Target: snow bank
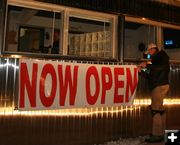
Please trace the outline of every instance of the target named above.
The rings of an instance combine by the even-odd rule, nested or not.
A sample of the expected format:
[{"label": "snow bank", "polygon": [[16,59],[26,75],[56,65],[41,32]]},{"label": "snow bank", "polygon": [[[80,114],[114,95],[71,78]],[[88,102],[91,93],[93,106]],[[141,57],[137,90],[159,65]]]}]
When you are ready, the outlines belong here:
[{"label": "snow bank", "polygon": [[146,145],[146,143],[144,141],[145,137],[139,137],[137,138],[132,138],[124,139],[120,138],[120,139],[116,141],[112,141],[102,144],[99,145]]}]

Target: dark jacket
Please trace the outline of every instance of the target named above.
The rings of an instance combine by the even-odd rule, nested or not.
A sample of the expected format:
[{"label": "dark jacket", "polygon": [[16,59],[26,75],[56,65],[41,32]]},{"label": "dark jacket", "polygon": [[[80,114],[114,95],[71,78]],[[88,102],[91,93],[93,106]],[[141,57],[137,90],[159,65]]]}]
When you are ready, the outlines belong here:
[{"label": "dark jacket", "polygon": [[53,47],[51,51],[51,54],[59,54],[59,41],[55,41],[53,44]]},{"label": "dark jacket", "polygon": [[169,61],[169,57],[165,51],[162,50],[158,52],[152,57],[151,63],[152,61],[152,64],[148,66],[149,72],[148,78],[149,78],[150,85],[151,89],[153,89],[158,86],[169,84],[169,74],[170,68]]}]

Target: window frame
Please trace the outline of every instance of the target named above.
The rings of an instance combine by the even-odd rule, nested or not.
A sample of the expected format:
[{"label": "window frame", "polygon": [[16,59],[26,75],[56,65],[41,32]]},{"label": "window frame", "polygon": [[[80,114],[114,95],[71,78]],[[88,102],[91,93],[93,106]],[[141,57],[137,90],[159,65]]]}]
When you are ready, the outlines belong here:
[{"label": "window frame", "polygon": [[135,17],[127,15],[125,17],[125,21],[137,23],[148,25],[154,26],[156,30],[156,39],[157,45],[159,48],[163,48],[162,33],[162,29],[165,28],[175,29],[180,30],[180,26],[178,25],[167,23],[160,22],[152,20],[147,18],[141,17]]},{"label": "window frame", "polygon": [[[57,55],[51,54],[39,53],[19,52],[17,51],[13,52],[6,50],[7,48],[6,44],[7,40],[6,35],[7,27],[5,26],[3,49],[1,51],[2,54],[20,55],[25,56],[35,56],[46,57],[46,56],[51,58],[56,57],[54,58],[63,57],[70,57],[72,56],[68,56],[68,38],[69,24],[69,20],[70,14],[77,15],[81,15],[85,14],[89,16],[89,18],[95,18],[99,19],[103,17],[103,19],[110,18],[112,21],[112,29],[111,27],[112,35],[112,39],[111,37],[112,45],[111,43],[112,54],[110,59],[116,59],[117,44],[117,16],[115,15],[104,13],[86,10],[58,5],[42,2],[35,1],[9,0],[8,0],[7,5],[7,9],[9,5],[16,6],[33,9],[42,10],[61,13],[62,19],[62,25],[60,26],[62,39],[60,39],[61,48],[63,49],[62,55],[58,54]],[[79,58],[81,57],[87,59],[88,57],[91,58],[93,57],[91,56],[82,57],[84,56],[73,56],[73,58]],[[8,18],[7,16],[8,10],[6,10],[6,15],[5,22],[7,25]],[[98,59],[102,59],[104,58],[94,57]],[[107,59],[105,56],[104,59]]]}]

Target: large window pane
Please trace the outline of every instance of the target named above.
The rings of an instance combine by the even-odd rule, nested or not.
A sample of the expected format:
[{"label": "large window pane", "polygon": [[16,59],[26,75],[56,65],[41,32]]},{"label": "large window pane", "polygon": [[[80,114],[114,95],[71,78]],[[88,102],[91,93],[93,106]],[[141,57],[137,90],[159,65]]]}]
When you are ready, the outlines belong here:
[{"label": "large window pane", "polygon": [[156,43],[156,30],[154,26],[143,24],[132,22],[127,22],[126,20],[125,25],[125,44],[124,57],[127,58],[139,59],[144,57],[144,53],[146,50],[149,43]]},{"label": "large window pane", "polygon": [[162,30],[163,38],[162,43],[165,50],[168,54],[170,57],[170,59],[175,60],[180,60],[180,30],[167,28],[163,28]]},{"label": "large window pane", "polygon": [[112,46],[111,42],[112,34],[112,25],[110,21],[108,21],[88,19],[88,17],[84,18],[81,17],[81,18],[75,16],[71,16],[69,19],[69,40],[68,49],[69,47],[68,54],[71,55],[82,56],[86,56],[91,57],[89,56],[98,57],[112,57]]},{"label": "large window pane", "polygon": [[6,40],[6,44],[5,51],[19,52],[36,53],[59,54],[61,52],[59,43],[60,41],[60,37],[61,19],[61,15],[60,13],[56,13],[49,11],[33,9],[15,6],[10,6],[9,4],[8,9],[8,20]]}]

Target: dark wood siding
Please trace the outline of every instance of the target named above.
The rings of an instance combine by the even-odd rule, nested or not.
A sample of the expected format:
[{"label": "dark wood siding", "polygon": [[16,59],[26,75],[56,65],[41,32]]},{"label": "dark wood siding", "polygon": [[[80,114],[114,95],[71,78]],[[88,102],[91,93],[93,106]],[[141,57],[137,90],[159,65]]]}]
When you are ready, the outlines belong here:
[{"label": "dark wood siding", "polygon": [[133,16],[137,16],[149,18],[157,21],[166,22],[177,24],[180,24],[180,7],[175,6],[148,0],[38,0],[36,1],[41,1],[51,3],[63,5],[68,6],[75,7],[79,8],[92,10],[105,12],[119,14],[119,13],[133,15]]}]

